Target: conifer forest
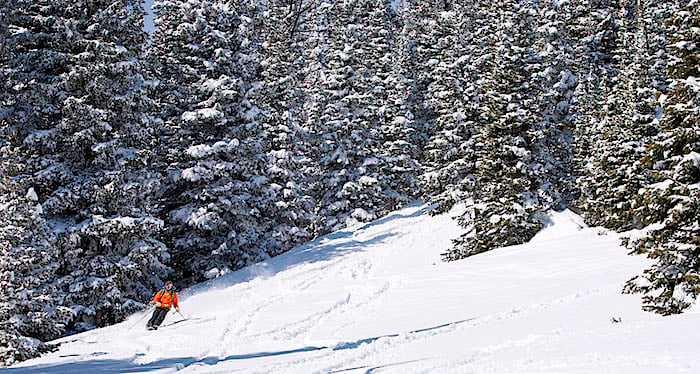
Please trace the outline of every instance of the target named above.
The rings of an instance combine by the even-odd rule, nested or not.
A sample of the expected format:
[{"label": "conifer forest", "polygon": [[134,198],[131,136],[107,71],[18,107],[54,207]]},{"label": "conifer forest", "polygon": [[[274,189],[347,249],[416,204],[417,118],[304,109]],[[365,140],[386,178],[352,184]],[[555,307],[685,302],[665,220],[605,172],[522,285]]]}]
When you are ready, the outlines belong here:
[{"label": "conifer forest", "polygon": [[648,256],[651,266],[627,282],[622,292],[641,294],[643,309],[664,315],[680,313],[693,304],[700,290],[700,0],[260,0],[156,0],[153,33],[144,32],[144,0],[2,0],[0,8],[0,363],[11,364],[51,350],[51,339],[122,321],[146,306],[152,294],[167,278],[184,288],[282,253],[297,245],[345,227],[372,221],[417,200],[433,204],[435,215],[459,206],[465,211],[457,220],[465,232],[442,257],[448,262],[500,247],[526,243],[545,225],[546,212],[572,209],[590,225],[630,233],[624,243],[631,255]]}]

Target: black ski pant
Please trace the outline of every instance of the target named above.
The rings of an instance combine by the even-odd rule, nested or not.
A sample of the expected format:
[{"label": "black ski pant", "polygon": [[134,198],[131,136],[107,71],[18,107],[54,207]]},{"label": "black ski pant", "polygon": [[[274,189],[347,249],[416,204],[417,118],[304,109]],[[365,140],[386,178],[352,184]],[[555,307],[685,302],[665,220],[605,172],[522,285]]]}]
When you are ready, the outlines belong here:
[{"label": "black ski pant", "polygon": [[151,318],[150,319],[147,324],[147,328],[153,326],[157,327],[162,323],[166,316],[169,311],[169,309],[160,307],[156,307]]}]

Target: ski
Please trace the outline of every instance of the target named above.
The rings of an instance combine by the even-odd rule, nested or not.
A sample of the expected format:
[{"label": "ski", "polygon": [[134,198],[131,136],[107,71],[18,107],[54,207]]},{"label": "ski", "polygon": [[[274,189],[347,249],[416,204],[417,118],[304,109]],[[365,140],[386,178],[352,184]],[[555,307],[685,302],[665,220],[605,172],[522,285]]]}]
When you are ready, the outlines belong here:
[{"label": "ski", "polygon": [[205,322],[214,320],[216,318],[206,318],[198,317],[196,318],[188,318],[182,319],[159,326],[158,329],[166,328],[174,325],[186,322],[190,322],[197,323],[197,324]]}]

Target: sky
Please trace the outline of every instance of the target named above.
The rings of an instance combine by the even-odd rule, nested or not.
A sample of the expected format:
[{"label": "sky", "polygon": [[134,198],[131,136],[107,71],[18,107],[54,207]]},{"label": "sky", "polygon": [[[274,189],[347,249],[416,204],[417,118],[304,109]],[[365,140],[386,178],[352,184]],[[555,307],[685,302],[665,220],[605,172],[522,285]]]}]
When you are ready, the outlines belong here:
[{"label": "sky", "polygon": [[154,0],[145,0],[145,6],[144,6],[147,13],[145,20],[145,23],[144,28],[147,32],[151,33],[154,29],[153,20],[152,8]]}]

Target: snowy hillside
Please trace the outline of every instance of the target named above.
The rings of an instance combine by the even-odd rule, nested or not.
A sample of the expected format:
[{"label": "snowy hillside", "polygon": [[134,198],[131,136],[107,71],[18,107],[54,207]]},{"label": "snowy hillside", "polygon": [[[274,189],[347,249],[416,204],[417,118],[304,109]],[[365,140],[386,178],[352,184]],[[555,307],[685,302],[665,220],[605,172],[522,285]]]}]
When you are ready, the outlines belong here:
[{"label": "snowy hillside", "polygon": [[97,373],[101,372],[196,373],[522,373],[671,373],[700,372],[700,334],[694,333],[700,325],[700,309],[696,306],[680,316],[664,317],[641,311],[639,296],[620,295],[623,282],[644,269],[643,258],[627,256],[616,235],[600,229],[583,227],[578,217],[570,212],[553,214],[551,223],[529,244],[499,249],[456,262],[442,263],[439,257],[461,231],[448,214],[435,217],[423,214],[425,207],[412,206],[363,227],[339,231],[263,263],[181,292],[181,309],[190,320],[178,323],[181,317],[171,312],[160,331],[146,331],[142,313],[121,324],[65,338],[59,351],[4,370],[0,373]]}]

